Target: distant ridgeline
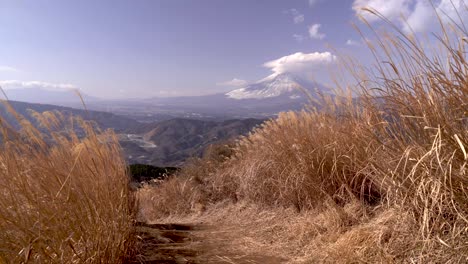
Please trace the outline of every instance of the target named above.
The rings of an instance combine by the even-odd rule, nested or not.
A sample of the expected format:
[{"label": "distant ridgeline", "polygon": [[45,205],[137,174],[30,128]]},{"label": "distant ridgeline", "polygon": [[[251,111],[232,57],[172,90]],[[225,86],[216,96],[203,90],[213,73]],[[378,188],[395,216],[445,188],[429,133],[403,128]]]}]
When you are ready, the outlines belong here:
[{"label": "distant ridgeline", "polygon": [[180,170],[176,167],[158,167],[150,165],[142,164],[133,164],[129,165],[128,169],[132,179],[132,181],[137,182],[144,182],[149,181],[155,179],[163,179],[176,173]]},{"label": "distant ridgeline", "polygon": [[[85,120],[94,122],[102,129],[112,128],[118,133],[125,130],[130,127],[138,127],[140,123],[132,119],[106,112],[94,111],[90,111],[54,105],[19,102],[15,101],[8,101],[8,103],[15,112],[21,115],[35,125],[38,125],[35,119],[30,112],[33,111],[40,113],[47,111],[59,111],[65,118],[71,116],[79,116]],[[6,102],[0,102],[0,116],[15,129],[19,129],[19,124],[15,117],[9,111],[6,106]]]}]

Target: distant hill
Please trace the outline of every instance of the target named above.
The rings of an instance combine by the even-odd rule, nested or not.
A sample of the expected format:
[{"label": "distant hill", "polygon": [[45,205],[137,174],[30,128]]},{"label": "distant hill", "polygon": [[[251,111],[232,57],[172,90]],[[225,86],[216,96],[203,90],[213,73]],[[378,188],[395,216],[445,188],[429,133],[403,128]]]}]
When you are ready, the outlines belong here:
[{"label": "distant hill", "polygon": [[127,157],[132,163],[145,163],[160,166],[178,166],[190,157],[197,157],[201,156],[206,147],[212,144],[234,138],[246,134],[256,126],[260,125],[264,121],[257,119],[229,120],[221,122],[207,121],[188,119],[173,119],[168,121],[140,126],[135,132],[140,133],[141,137],[140,140],[153,143],[156,146],[144,148],[134,140],[122,140],[122,146],[127,149],[126,153],[135,153],[137,156]]},{"label": "distant hill", "polygon": [[[102,129],[113,129],[119,136],[119,141],[129,164],[140,163],[161,166],[178,166],[184,163],[188,158],[201,156],[204,150],[211,144],[223,141],[245,134],[264,121],[257,119],[229,120],[220,122],[178,118],[154,123],[142,123],[130,118],[100,111],[90,111],[46,104],[38,104],[10,101],[10,105],[21,115],[34,122],[28,110],[29,109],[39,112],[58,110],[66,116],[72,115],[81,117],[85,120],[94,121]],[[14,117],[6,110],[5,105],[0,103],[0,116],[6,119],[17,130],[18,125]]]},{"label": "distant hill", "polygon": [[[33,119],[28,112],[29,109],[42,113],[41,112],[57,110],[66,115],[70,115],[81,116],[85,120],[94,121],[98,124],[100,128],[105,129],[111,128],[120,133],[132,127],[136,127],[140,126],[140,123],[132,119],[110,113],[97,111],[89,111],[54,105],[46,104],[24,103],[26,102],[9,101],[9,104],[14,108],[16,112],[24,116],[30,120],[34,120]],[[14,125],[16,122],[12,115],[7,112],[4,104],[0,103],[0,116],[5,117],[10,124]]]}]

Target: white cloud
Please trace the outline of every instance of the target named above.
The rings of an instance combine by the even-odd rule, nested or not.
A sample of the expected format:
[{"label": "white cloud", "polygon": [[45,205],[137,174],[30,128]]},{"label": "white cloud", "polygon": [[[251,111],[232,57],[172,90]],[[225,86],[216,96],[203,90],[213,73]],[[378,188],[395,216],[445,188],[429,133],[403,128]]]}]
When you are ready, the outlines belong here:
[{"label": "white cloud", "polygon": [[[453,20],[458,23],[466,23],[468,20],[468,14],[467,10],[468,6],[468,0],[441,0],[439,4],[436,8],[436,12],[440,15],[442,20],[446,23],[452,20]],[[459,16],[460,15],[462,21],[460,21]],[[418,0],[421,1],[423,0]]]},{"label": "white cloud", "polygon": [[76,89],[78,88],[74,85],[70,84],[56,83],[52,83],[40,81],[29,81],[9,80],[3,80],[5,81],[0,81],[0,86],[4,89],[12,89],[33,88],[41,88],[47,90],[67,90]]},{"label": "white cloud", "polygon": [[391,20],[397,18],[401,15],[407,16],[409,13],[409,5],[414,0],[355,0],[352,6],[353,10],[355,10],[356,14],[361,16],[370,22],[376,21],[380,19],[377,16],[363,9],[363,8],[367,8],[375,10],[385,17]]},{"label": "white cloud", "polygon": [[295,24],[299,24],[303,22],[304,22],[304,15],[300,14],[301,15],[294,16],[294,17],[293,19]]},{"label": "white cloud", "polygon": [[332,63],[336,61],[336,56],[329,52],[322,52],[306,53],[298,52],[281,58],[264,63],[263,66],[272,70],[274,73],[278,74],[286,72],[297,73],[302,73],[318,69],[325,65]]},{"label": "white cloud", "polygon": [[285,14],[292,15],[293,19],[293,21],[295,24],[299,24],[304,22],[305,18],[306,17],[297,10],[298,9],[293,8],[285,11],[284,12]]},{"label": "white cloud", "polygon": [[218,86],[238,87],[243,87],[248,85],[248,82],[245,80],[235,78],[233,79],[228,81],[217,83]]},{"label": "white cloud", "polygon": [[326,37],[327,36],[319,31],[321,26],[321,24],[314,24],[309,27],[309,34],[311,38],[316,39],[320,39],[320,40]]},{"label": "white cloud", "polygon": [[317,4],[319,0],[310,0],[308,1],[309,3],[310,8],[311,7],[315,6],[315,4]]},{"label": "white cloud", "polygon": [[433,1],[433,6],[429,0],[354,0],[353,4],[353,8],[358,16],[365,18],[368,22],[375,22],[381,19],[367,11],[362,9],[366,7],[375,10],[394,23],[399,24],[405,33],[417,32],[425,32],[435,28],[439,22],[435,12],[439,15],[443,23],[448,23],[452,21],[461,24],[468,22],[468,13],[466,9],[468,4],[468,0],[439,0]]},{"label": "white cloud", "polygon": [[409,15],[405,23],[403,23],[403,31],[407,33],[413,32],[424,32],[429,25],[434,24],[435,20],[434,22],[432,15],[435,15],[434,10],[429,1],[417,0],[413,11]]},{"label": "white cloud", "polygon": [[293,35],[294,39],[298,42],[301,42],[305,40],[305,36],[299,34],[295,34]]},{"label": "white cloud", "polygon": [[350,39],[349,38],[346,42],[346,45],[351,46],[361,46],[361,43],[357,41]]},{"label": "white cloud", "polygon": [[15,68],[10,66],[0,65],[0,72],[18,72],[19,70]]}]

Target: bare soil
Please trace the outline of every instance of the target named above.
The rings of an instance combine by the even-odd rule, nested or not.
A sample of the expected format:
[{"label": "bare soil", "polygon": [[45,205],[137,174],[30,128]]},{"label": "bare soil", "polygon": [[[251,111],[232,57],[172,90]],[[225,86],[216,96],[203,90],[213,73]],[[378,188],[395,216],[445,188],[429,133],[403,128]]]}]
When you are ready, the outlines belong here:
[{"label": "bare soil", "polygon": [[139,250],[138,254],[134,260],[129,262],[129,264],[135,264],[139,263],[144,264],[177,264],[181,263],[185,264],[194,263],[269,263],[273,264],[280,263],[284,263],[286,260],[280,257],[274,256],[252,255],[234,251],[229,245],[231,233],[225,231],[220,227],[198,225],[166,224],[155,224],[137,223],[137,234],[140,241]]}]

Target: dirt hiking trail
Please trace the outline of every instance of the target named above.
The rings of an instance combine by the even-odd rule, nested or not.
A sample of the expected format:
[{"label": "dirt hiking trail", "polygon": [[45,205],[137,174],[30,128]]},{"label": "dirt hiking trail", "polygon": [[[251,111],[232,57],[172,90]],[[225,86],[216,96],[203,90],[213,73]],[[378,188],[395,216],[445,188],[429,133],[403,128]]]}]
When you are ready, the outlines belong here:
[{"label": "dirt hiking trail", "polygon": [[140,243],[138,257],[128,264],[134,264],[138,263],[145,264],[168,264],[209,263],[237,263],[241,264],[248,263],[267,263],[271,264],[284,263],[286,260],[279,257],[245,254],[241,252],[233,251],[229,243],[233,234],[219,227],[196,225],[168,224],[148,224],[139,222],[137,225],[137,233]]}]

